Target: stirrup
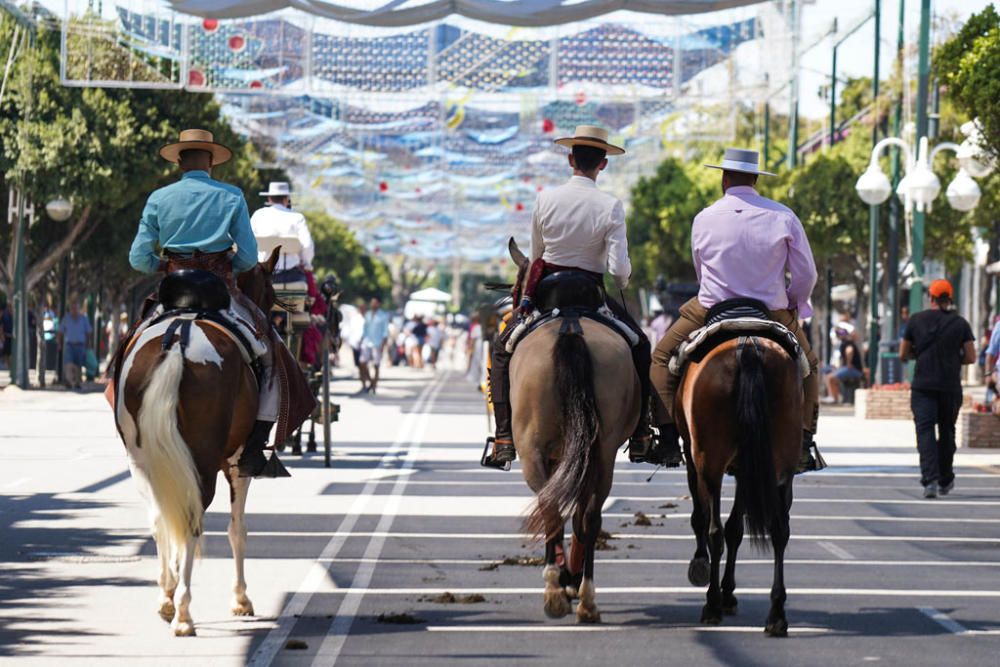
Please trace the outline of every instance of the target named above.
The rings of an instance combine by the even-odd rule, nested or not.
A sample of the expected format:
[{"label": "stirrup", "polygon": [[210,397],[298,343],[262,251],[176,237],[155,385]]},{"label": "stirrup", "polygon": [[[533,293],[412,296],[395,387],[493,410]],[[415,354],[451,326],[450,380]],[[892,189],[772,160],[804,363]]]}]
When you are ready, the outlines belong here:
[{"label": "stirrup", "polygon": [[805,472],[818,471],[827,467],[827,464],[816,446],[815,442],[811,442],[807,447],[803,448],[795,474],[800,474]]},{"label": "stirrup", "polygon": [[652,450],[653,438],[652,433],[648,433],[642,436],[631,436],[627,444],[628,454],[630,462],[637,463],[646,462]]},{"label": "stirrup", "polygon": [[489,436],[486,441],[480,463],[484,467],[492,468],[504,471],[509,471],[513,460],[516,456],[516,451],[511,441],[503,441],[498,445],[495,446],[496,440],[493,436]]}]

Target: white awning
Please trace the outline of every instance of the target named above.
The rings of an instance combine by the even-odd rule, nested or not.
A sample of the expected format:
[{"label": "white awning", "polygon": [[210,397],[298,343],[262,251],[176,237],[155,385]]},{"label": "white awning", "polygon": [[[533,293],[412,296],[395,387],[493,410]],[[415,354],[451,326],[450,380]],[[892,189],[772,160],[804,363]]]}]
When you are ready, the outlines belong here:
[{"label": "white awning", "polygon": [[665,15],[687,15],[735,8],[759,3],[765,0],[486,0],[389,0],[376,9],[368,10],[350,6],[347,2],[328,2],[321,0],[171,0],[171,4],[177,11],[193,15],[222,19],[247,17],[292,8],[317,16],[349,23],[383,27],[400,27],[440,20],[453,14],[476,20],[508,26],[540,27],[580,21],[618,11]]},{"label": "white awning", "polygon": [[426,288],[412,293],[409,298],[412,301],[420,301],[429,302],[446,303],[451,301],[451,294],[435,288]]}]

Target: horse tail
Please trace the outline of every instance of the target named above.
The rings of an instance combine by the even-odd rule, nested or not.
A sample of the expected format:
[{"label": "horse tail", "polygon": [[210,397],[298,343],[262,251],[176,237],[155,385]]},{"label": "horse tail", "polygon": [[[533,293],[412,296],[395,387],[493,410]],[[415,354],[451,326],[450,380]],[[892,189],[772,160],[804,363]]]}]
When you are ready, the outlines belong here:
[{"label": "horse tail", "polygon": [[161,363],[153,369],[145,389],[138,415],[139,445],[144,453],[145,473],[159,513],[155,527],[158,537],[165,537],[173,554],[191,538],[201,535],[203,511],[201,490],[196,467],[189,448],[178,430],[178,417],[179,387],[183,373],[184,357],[178,344],[167,351]]},{"label": "horse tail", "polygon": [[765,373],[761,351],[752,338],[742,344],[737,359],[735,384],[737,388],[736,405],[737,423],[739,436],[736,492],[744,509],[747,530],[752,541],[759,546],[764,546],[769,529],[779,515],[779,497],[770,437],[770,430]]},{"label": "horse tail", "polygon": [[[581,331],[573,333],[559,332],[553,352],[556,389],[559,395],[563,440],[562,456],[551,476],[538,494],[537,503],[525,523],[525,531],[529,534],[550,536],[560,529],[573,508],[586,508],[596,489],[599,470],[598,432],[599,424],[594,385],[593,361]],[[555,525],[556,511],[560,522]]]}]

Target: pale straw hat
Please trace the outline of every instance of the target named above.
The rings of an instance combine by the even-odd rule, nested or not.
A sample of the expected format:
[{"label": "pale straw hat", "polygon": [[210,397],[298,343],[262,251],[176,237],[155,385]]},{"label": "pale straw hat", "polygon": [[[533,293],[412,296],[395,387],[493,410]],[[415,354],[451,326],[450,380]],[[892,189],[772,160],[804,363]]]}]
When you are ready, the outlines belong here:
[{"label": "pale straw hat", "polygon": [[178,163],[181,152],[188,150],[203,150],[211,153],[213,166],[225,163],[232,157],[232,151],[227,147],[214,141],[213,134],[207,130],[197,129],[188,129],[181,131],[178,142],[166,145],[160,149],[159,154],[163,159],[173,163]]},{"label": "pale straw hat", "polygon": [[571,148],[576,145],[580,145],[589,146],[602,149],[606,151],[608,155],[621,155],[626,152],[623,148],[608,143],[608,131],[601,127],[586,125],[578,125],[574,132],[574,136],[561,138],[554,140],[556,144]]}]

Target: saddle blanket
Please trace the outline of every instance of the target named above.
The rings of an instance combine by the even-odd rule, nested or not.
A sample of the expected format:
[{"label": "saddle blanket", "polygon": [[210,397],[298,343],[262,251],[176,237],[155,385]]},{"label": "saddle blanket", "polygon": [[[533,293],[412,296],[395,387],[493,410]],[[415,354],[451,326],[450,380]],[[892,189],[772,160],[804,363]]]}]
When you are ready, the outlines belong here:
[{"label": "saddle blanket", "polygon": [[[506,341],[505,348],[508,353],[513,353],[519,341],[526,335],[548,321],[554,320],[560,316],[560,309],[556,309],[543,313],[535,309],[525,318],[518,323]],[[595,311],[582,310],[572,310],[575,316],[587,317],[613,329],[625,338],[630,347],[635,347],[639,342],[639,337],[626,323],[615,317],[611,310],[605,305]]]},{"label": "saddle blanket", "polygon": [[756,334],[773,340],[781,345],[797,363],[801,378],[807,378],[810,373],[809,363],[794,334],[785,326],[774,321],[748,317],[741,317],[714,322],[693,332],[689,338],[678,347],[677,352],[670,360],[669,369],[672,374],[680,376],[688,360],[703,349],[706,343],[717,335],[728,335],[734,337],[741,334],[750,335]]}]

